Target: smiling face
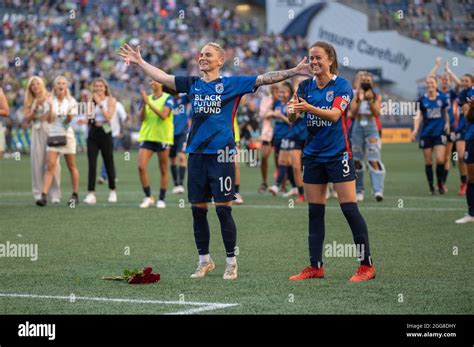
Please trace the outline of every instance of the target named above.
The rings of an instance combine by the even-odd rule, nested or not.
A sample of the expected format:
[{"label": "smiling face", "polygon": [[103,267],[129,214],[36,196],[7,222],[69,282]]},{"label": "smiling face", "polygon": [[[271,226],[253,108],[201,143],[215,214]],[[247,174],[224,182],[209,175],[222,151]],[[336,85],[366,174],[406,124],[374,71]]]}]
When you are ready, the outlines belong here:
[{"label": "smiling face", "polygon": [[107,88],[104,82],[99,80],[100,81],[96,81],[93,86],[93,92],[103,96],[104,95],[106,94],[106,90]]},{"label": "smiling face", "polygon": [[437,83],[436,79],[432,77],[428,77],[426,80],[426,89],[428,93],[432,93],[436,92],[437,87]]},{"label": "smiling face", "polygon": [[311,72],[315,75],[322,75],[330,73],[330,68],[333,61],[329,57],[325,50],[321,47],[315,46],[309,49],[309,58],[310,68]]},{"label": "smiling face", "polygon": [[470,88],[473,84],[473,83],[471,79],[468,75],[463,75],[461,79],[461,85],[462,89]]},{"label": "smiling face", "polygon": [[198,61],[200,71],[205,72],[209,72],[213,71],[218,70],[224,65],[224,57],[222,53],[216,48],[209,45],[205,45],[202,49],[199,56]]},{"label": "smiling face", "polygon": [[30,90],[32,93],[34,97],[36,97],[40,96],[41,90],[41,86],[39,80],[35,78],[36,79],[33,79],[30,86]]},{"label": "smiling face", "polygon": [[281,85],[278,92],[279,98],[283,103],[287,103],[289,100],[291,95],[291,91],[287,86],[283,85]]},{"label": "smiling face", "polygon": [[444,90],[448,90],[450,86],[451,82],[449,75],[445,74],[441,76],[440,83],[440,88]]}]

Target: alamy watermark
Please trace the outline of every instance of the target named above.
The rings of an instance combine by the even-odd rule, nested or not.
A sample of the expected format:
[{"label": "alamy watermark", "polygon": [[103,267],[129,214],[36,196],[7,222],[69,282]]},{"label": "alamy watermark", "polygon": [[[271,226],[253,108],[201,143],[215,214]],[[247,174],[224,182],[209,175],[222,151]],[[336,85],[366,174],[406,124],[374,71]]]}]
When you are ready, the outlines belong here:
[{"label": "alamy watermark", "polygon": [[31,261],[38,261],[38,244],[23,244],[11,243],[9,240],[4,243],[0,243],[0,258],[30,258]]},{"label": "alamy watermark", "polygon": [[325,257],[341,257],[356,258],[360,261],[364,259],[365,249],[364,244],[352,244],[354,243],[348,244],[338,243],[335,241],[332,242],[334,243],[325,245],[324,250]]},{"label": "alamy watermark", "polygon": [[251,149],[247,149],[229,148],[227,145],[225,148],[217,151],[218,156],[216,160],[220,163],[236,163],[234,162],[243,163],[248,163],[250,167],[256,167],[258,163],[258,150]]},{"label": "alamy watermark", "polygon": [[380,114],[382,116],[399,116],[403,117],[408,116],[415,116],[420,108],[420,103],[412,101],[395,101],[391,99],[386,99],[388,100],[381,103]]}]

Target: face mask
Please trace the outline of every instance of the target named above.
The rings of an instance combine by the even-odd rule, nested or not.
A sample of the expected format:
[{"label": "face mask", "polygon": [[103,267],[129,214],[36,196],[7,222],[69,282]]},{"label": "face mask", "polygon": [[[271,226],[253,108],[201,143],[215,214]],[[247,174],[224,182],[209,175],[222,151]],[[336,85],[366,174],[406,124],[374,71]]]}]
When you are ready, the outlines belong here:
[{"label": "face mask", "polygon": [[361,83],[361,88],[365,91],[369,91],[367,90],[371,89],[371,84],[369,83]]}]

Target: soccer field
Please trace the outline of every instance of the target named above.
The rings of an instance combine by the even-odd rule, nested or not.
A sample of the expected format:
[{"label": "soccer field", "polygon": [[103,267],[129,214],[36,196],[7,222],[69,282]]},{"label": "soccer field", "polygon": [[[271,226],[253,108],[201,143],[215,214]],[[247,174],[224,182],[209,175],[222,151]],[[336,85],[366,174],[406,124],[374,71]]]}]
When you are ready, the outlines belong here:
[{"label": "soccer field", "polygon": [[[387,171],[385,201],[376,204],[369,196],[359,205],[368,225],[372,252],[377,272],[377,279],[364,283],[349,283],[348,279],[356,270],[356,259],[349,257],[325,258],[325,279],[289,282],[287,278],[309,265],[307,243],[307,205],[297,205],[290,209],[287,199],[256,193],[260,180],[260,170],[242,165],[241,191],[246,203],[233,209],[238,230],[239,278],[234,281],[224,281],[225,254],[218,219],[211,205],[209,216],[211,231],[211,254],[218,268],[204,279],[190,279],[190,274],[196,269],[197,257],[193,236],[191,210],[185,195],[173,195],[168,191],[166,210],[137,208],[143,197],[136,168],[136,151],[127,162],[123,153],[115,153],[118,176],[118,203],[113,205],[106,202],[108,190],[106,186],[97,186],[98,205],[89,207],[82,203],[86,191],[87,159],[83,153],[77,157],[81,179],[81,204],[72,210],[65,203],[71,192],[68,170],[62,158],[62,184],[63,198],[61,204],[40,208],[34,205],[31,190],[30,157],[24,156],[18,161],[8,159],[0,161],[0,243],[38,243],[38,261],[32,261],[28,258],[1,258],[0,314],[162,314],[166,313],[265,314],[473,314],[474,262],[474,230],[472,225],[455,225],[453,221],[466,213],[466,198],[457,196],[458,178],[457,168],[451,171],[448,179],[449,193],[444,196],[429,196],[423,166],[422,155],[415,144],[383,145],[383,156]],[[326,244],[346,244],[352,242],[351,232],[335,199],[330,199],[326,213]],[[161,274],[161,282],[148,285],[129,285],[123,282],[105,281],[100,277],[119,275],[126,269],[141,268],[147,264]],[[149,166],[153,195],[158,191],[158,166],[155,157]],[[186,203],[184,208],[180,208],[180,198]]]}]

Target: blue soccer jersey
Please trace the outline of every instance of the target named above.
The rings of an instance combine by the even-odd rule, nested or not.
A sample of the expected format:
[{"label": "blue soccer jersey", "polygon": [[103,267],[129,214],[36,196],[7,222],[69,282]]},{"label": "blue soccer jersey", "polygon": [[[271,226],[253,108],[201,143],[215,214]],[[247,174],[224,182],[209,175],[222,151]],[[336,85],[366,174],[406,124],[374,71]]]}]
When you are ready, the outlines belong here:
[{"label": "blue soccer jersey", "polygon": [[346,125],[347,110],[353,95],[352,87],[348,81],[334,74],[326,86],[320,89],[317,85],[315,78],[308,79],[301,82],[298,88],[297,95],[312,105],[322,109],[328,109],[337,108],[341,110],[341,117],[335,122],[323,119],[307,111],[304,115],[308,133],[305,147],[303,152],[305,157],[309,157],[318,162],[327,162],[341,159],[347,156],[352,159],[352,153],[351,146]]},{"label": "blue soccer jersey", "polygon": [[188,116],[187,111],[187,105],[189,102],[189,97],[186,95],[184,95],[175,99],[174,119],[173,117],[174,125],[174,135],[178,135],[185,134],[187,131]]},{"label": "blue soccer jersey", "polygon": [[191,104],[191,113],[192,123],[188,138],[186,152],[188,153],[217,154],[219,150],[227,148],[232,151],[235,147],[234,132],[233,127],[235,114],[242,95],[254,92],[257,76],[247,76],[221,77],[213,81],[205,82],[202,78],[193,76],[187,77],[175,76],[176,91],[185,93],[189,96]]},{"label": "blue soccer jersey", "polygon": [[[284,121],[278,118],[275,119],[274,132],[274,141],[277,142],[281,141],[282,139],[286,137],[289,131],[289,125]],[[275,111],[279,110],[282,114],[286,116],[287,114],[286,105],[281,102],[280,100],[276,100],[273,106],[273,110]]]},{"label": "blue soccer jersey", "polygon": [[446,92],[438,91],[441,94],[447,99],[449,103],[449,107],[447,109],[449,117],[451,130],[453,131],[455,130],[454,125],[455,127],[454,108],[454,103],[457,99],[457,96],[453,89],[451,89]]},{"label": "blue soccer jersey", "polygon": [[[474,140],[474,122],[466,121],[465,140],[469,140],[470,141]],[[464,104],[467,102],[471,102],[474,98],[474,85],[470,88],[466,89],[466,92],[464,93],[466,96],[463,103]]]},{"label": "blue soccer jersey", "polygon": [[289,129],[289,131],[286,137],[288,139],[296,141],[306,141],[308,133],[306,124],[306,120],[304,116],[302,116],[292,123]]},{"label": "blue soccer jersey", "polygon": [[443,135],[445,133],[444,128],[446,123],[445,116],[445,112],[449,104],[449,99],[443,94],[436,92],[436,98],[432,100],[428,98],[427,94],[420,98],[419,101],[420,109],[423,119],[422,127],[420,136],[423,138],[429,136],[434,137]]}]

